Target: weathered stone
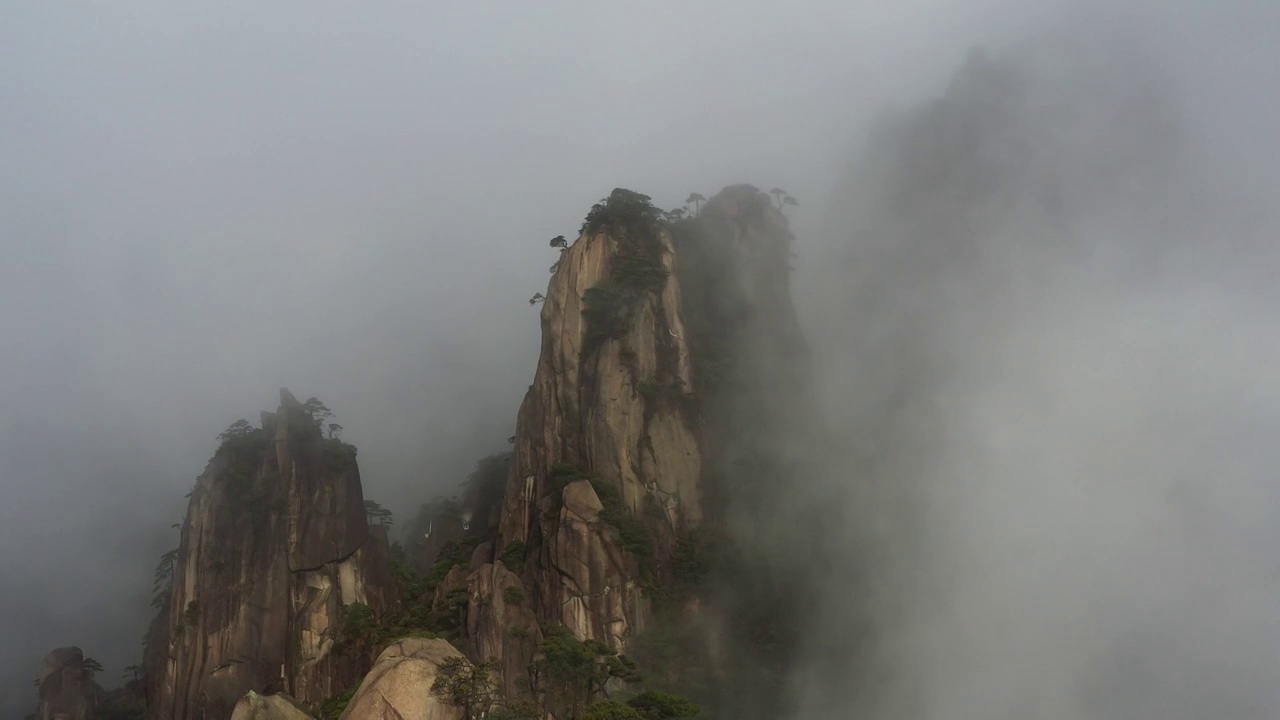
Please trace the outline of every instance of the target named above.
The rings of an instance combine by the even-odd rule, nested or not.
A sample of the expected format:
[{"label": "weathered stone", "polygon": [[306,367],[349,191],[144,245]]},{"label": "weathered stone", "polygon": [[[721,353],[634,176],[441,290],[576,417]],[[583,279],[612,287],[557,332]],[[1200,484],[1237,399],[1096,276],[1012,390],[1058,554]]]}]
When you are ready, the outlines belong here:
[{"label": "weathered stone", "polygon": [[77,646],[53,649],[44,659],[44,666],[38,680],[40,700],[38,714],[39,720],[91,720],[95,717],[93,697],[94,691],[84,666],[83,652]]},{"label": "weathered stone", "polygon": [[448,657],[461,656],[461,652],[444,640],[409,638],[396,642],[383,651],[353,696],[340,720],[462,720],[464,713],[462,708],[441,703],[431,692],[439,664]]},{"label": "weathered stone", "polygon": [[153,701],[153,714],[166,720],[225,719],[248,691],[263,693],[287,692],[305,702],[315,702],[357,681],[368,667],[368,658],[334,652],[341,606],[361,602],[380,614],[396,601],[385,532],[368,530],[360,480],[352,448],[324,439],[299,402],[284,390],[278,412],[265,418],[259,442],[220,449],[197,482],[184,525],[164,634],[168,652],[148,654],[148,674],[162,678]]},{"label": "weathered stone", "polygon": [[[473,659],[499,658],[508,694],[528,663],[525,646],[502,634],[500,625],[523,634],[528,618],[497,601],[508,587],[520,587],[534,619],[545,625],[566,625],[579,639],[597,639],[624,653],[652,621],[652,605],[640,583],[675,583],[675,549],[710,520],[717,535],[738,518],[758,518],[783,496],[757,487],[741,500],[725,469],[757,465],[752,482],[767,483],[774,468],[793,467],[806,456],[807,419],[814,415],[806,351],[788,286],[792,239],[784,216],[757,187],[729,186],[704,206],[697,220],[680,227],[678,242],[666,227],[628,228],[625,233],[652,232],[650,237],[587,232],[565,250],[549,284],[541,312],[542,344],[536,374],[519,410],[509,475],[491,558],[502,558],[508,549],[523,549],[516,575],[472,562],[467,648]],[[602,339],[592,328],[587,298],[593,289],[617,288],[621,257],[646,243],[657,251],[667,278],[660,288],[622,293],[626,321]],[[704,633],[710,647],[704,660],[718,667],[726,652],[725,614],[693,598],[682,621]]]},{"label": "weathered stone", "polygon": [[477,546],[472,553],[468,567],[471,570],[476,570],[488,563],[493,556],[493,542],[484,542]]},{"label": "weathered stone", "polygon": [[276,694],[268,696],[260,695],[253,691],[249,691],[236,705],[231,716],[231,720],[315,720],[297,701],[285,694]]},{"label": "weathered stone", "polygon": [[641,520],[662,551],[669,551],[679,533],[697,526],[701,520],[701,448],[679,401],[693,392],[692,366],[681,310],[681,290],[675,276],[676,258],[670,234],[661,228],[643,241],[656,243],[667,278],[661,290],[636,296],[627,328],[586,355],[582,352],[589,336],[584,297],[588,290],[607,281],[619,251],[619,240],[606,233],[585,235],[564,252],[559,268],[551,279],[542,311],[542,350],[534,380],[519,412],[514,453],[496,544],[497,553],[510,544],[542,545],[525,572],[531,572],[539,614],[547,621],[569,625],[579,637],[606,640],[619,650],[646,623],[647,606],[637,585],[638,562],[619,546],[616,530],[569,507],[595,494],[585,482],[566,490],[562,512],[551,485],[551,469],[560,463],[590,471],[597,481],[614,489],[625,511]]},{"label": "weathered stone", "polygon": [[532,599],[519,578],[500,562],[482,566],[468,577],[470,600],[468,608],[467,631],[469,656],[478,659],[498,659],[505,695],[514,696],[519,690],[516,681],[524,676],[542,637],[532,606]]}]

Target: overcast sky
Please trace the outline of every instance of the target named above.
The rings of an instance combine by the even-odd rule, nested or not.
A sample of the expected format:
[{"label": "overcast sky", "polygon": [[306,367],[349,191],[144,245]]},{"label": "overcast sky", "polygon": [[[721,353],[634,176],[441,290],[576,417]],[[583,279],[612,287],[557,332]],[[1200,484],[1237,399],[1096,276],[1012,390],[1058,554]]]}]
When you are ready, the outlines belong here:
[{"label": "overcast sky", "polygon": [[[1054,17],[1049,3],[1012,0],[601,2],[172,2],[143,0],[103,3],[12,0],[0,9],[0,557],[0,716],[28,710],[40,660],[50,648],[74,643],[104,663],[108,685],[141,654],[151,568],[160,553],[175,545],[186,494],[228,423],[274,407],[279,386],[326,401],[359,449],[367,494],[407,516],[417,503],[456,486],[476,458],[503,448],[538,354],[538,322],[526,299],[546,286],[550,236],[573,235],[590,205],[618,185],[649,193],[663,207],[736,181],[789,188],[803,203],[794,216],[802,250],[836,179],[854,159],[869,118],[886,103],[910,103],[936,90],[974,44],[1003,45]],[[1236,13],[1217,23],[1193,3],[1147,3],[1147,8],[1179,6],[1184,27],[1214,26],[1223,63],[1256,67],[1261,16]]]}]

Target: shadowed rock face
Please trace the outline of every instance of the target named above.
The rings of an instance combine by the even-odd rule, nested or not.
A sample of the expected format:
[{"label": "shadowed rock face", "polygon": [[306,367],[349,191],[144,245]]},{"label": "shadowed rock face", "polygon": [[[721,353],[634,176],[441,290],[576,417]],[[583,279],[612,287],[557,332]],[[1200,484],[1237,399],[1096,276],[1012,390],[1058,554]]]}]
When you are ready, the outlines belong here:
[{"label": "shadowed rock face", "polygon": [[518,692],[517,680],[527,676],[527,670],[542,636],[529,598],[519,577],[507,569],[501,561],[482,565],[467,577],[468,603],[465,648],[472,658],[499,658],[502,663],[499,669],[505,694],[512,697]]},{"label": "shadowed rock face", "polygon": [[38,681],[40,701],[37,717],[41,720],[91,720],[95,717],[92,687],[84,667],[83,651],[76,647],[57,648],[47,655]]},{"label": "shadowed rock face", "polygon": [[368,528],[354,447],[324,438],[300,403],[284,390],[278,412],[263,415],[263,427],[224,443],[197,482],[183,527],[163,643],[168,653],[150,653],[148,674],[162,678],[152,699],[152,715],[161,718],[227,718],[246,692],[287,692],[305,703],[318,700],[357,680],[368,665],[366,658],[348,657],[333,651],[341,604],[366,603],[378,614],[394,601],[385,533]]}]

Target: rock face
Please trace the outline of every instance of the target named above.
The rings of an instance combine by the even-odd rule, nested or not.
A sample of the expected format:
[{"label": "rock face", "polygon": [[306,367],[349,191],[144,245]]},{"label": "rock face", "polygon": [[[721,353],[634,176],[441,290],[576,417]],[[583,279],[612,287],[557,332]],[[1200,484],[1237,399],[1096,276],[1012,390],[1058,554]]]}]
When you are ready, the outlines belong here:
[{"label": "rock face", "polygon": [[163,667],[147,669],[162,679],[150,704],[154,718],[229,718],[233,707],[250,690],[263,693],[286,692],[305,702],[316,701],[356,681],[368,666],[367,658],[353,657],[334,651],[342,605],[364,603],[380,614],[395,601],[385,534],[369,530],[354,447],[322,437],[316,422],[288,391],[282,390],[279,411],[263,414],[261,430],[244,426],[227,438],[196,483],[183,528],[164,634]]},{"label": "rock face", "polygon": [[504,692],[507,696],[514,696],[518,690],[517,681],[525,676],[541,637],[537,619],[532,609],[530,600],[519,577],[507,569],[500,560],[491,564],[484,564],[467,576],[468,604],[465,647],[472,658],[499,658],[502,663],[499,670]]},{"label": "rock face", "polygon": [[419,540],[420,550],[417,559],[417,565],[423,573],[429,573],[446,544],[460,542],[465,536],[462,518],[460,514],[441,514],[431,521],[423,538]]},{"label": "rock face", "polygon": [[[787,619],[801,615],[789,598],[806,593],[783,569],[757,573],[741,568],[716,579],[724,594],[705,593],[710,538],[733,535],[740,557],[804,558],[808,547],[786,547],[783,538],[814,522],[800,491],[806,414],[812,414],[806,352],[790,297],[788,262],[792,238],[782,213],[757,188],[734,185],[710,200],[696,219],[665,223],[645,197],[619,190],[593,209],[577,242],[563,250],[541,308],[542,346],[534,380],[519,410],[512,452],[482,460],[462,503],[442,504],[415,522],[416,555],[435,575],[432,614],[459,631],[457,643],[412,638],[396,641],[378,657],[342,718],[461,720],[463,709],[441,704],[429,692],[441,660],[454,655],[498,660],[504,694],[514,697],[530,674],[545,628],[565,627],[580,640],[593,640],[619,653],[640,654],[649,629],[666,629],[668,663],[645,668],[672,681],[697,673],[698,693],[737,695],[725,716],[770,717],[781,714],[778,664],[790,661]],[[341,607],[359,602],[382,614],[393,600],[385,537],[367,527],[353,448],[323,439],[302,406],[285,391],[277,414],[263,416],[263,430],[242,429],[220,448],[193,493],[164,625],[153,630],[168,652],[148,652],[148,665],[162,664],[153,716],[168,719],[255,717],[268,706],[260,694],[285,693],[309,704],[353,685],[368,662],[334,650]],[[707,677],[741,676],[732,688]]]},{"label": "rock face", "polygon": [[[667,224],[634,209],[649,204],[619,190],[592,212],[579,239],[564,250],[549,285],[541,313],[542,347],[534,380],[520,408],[506,491],[488,562],[473,564],[467,579],[469,598],[466,649],[473,658],[499,658],[508,695],[524,671],[540,636],[537,625],[568,627],[578,639],[595,639],[625,653],[656,620],[654,588],[672,587],[689,559],[678,555],[700,533],[721,529],[777,500],[766,491],[743,501],[725,480],[733,463],[751,463],[777,471],[782,461],[763,446],[799,453],[795,407],[808,410],[807,357],[790,295],[788,264],[792,239],[785,218],[765,194],[750,186],[731,186],[710,201],[697,219]],[[689,622],[709,627],[718,622],[695,597],[686,603]],[[761,469],[756,487],[770,487]],[[451,576],[447,586],[460,588],[462,579]]]},{"label": "rock face", "polygon": [[264,697],[250,690],[236,705],[231,716],[231,720],[315,720],[296,701],[286,695],[278,694]]},{"label": "rock face", "polygon": [[429,692],[435,680],[438,665],[447,657],[463,655],[445,640],[409,638],[398,641],[383,651],[353,696],[340,720],[462,720],[464,712],[461,707],[442,704]]},{"label": "rock face", "polygon": [[[541,313],[542,348],[534,380],[518,414],[514,453],[495,549],[499,556],[515,543],[527,548],[526,583],[542,621],[569,627],[581,639],[599,639],[623,651],[630,636],[644,627],[648,605],[639,585],[641,560],[626,548],[618,528],[599,519],[603,503],[596,493],[608,489],[626,515],[644,520],[657,556],[669,551],[680,532],[695,528],[702,519],[700,447],[680,400],[693,390],[692,367],[681,310],[681,287],[673,277],[677,260],[669,231],[655,224],[622,232],[588,228],[562,255],[557,272],[552,276]],[[616,289],[621,258],[643,252],[663,275],[657,286],[630,293],[625,321],[591,308],[593,290]],[[570,468],[593,475],[595,484],[576,481]]]},{"label": "rock face", "polygon": [[95,717],[92,686],[84,666],[83,652],[77,646],[54,649],[45,657],[43,669],[38,680],[40,702],[37,717],[41,720],[91,720]]}]

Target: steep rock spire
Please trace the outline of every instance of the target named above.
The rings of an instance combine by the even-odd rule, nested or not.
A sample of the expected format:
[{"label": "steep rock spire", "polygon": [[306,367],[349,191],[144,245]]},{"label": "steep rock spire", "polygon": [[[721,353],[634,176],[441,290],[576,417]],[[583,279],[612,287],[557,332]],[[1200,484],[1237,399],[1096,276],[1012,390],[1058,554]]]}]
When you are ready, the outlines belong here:
[{"label": "steep rock spire", "polygon": [[148,652],[148,673],[161,678],[150,701],[154,718],[228,718],[236,702],[249,690],[265,693],[286,692],[305,702],[318,700],[358,679],[368,666],[368,658],[349,657],[335,649],[342,605],[365,603],[379,614],[395,601],[384,534],[368,528],[354,446],[323,437],[314,419],[287,390],[281,390],[281,405],[275,414],[263,413],[263,428],[244,426],[225,440],[196,483],[183,527],[163,638],[151,638],[169,650],[164,654]]}]

